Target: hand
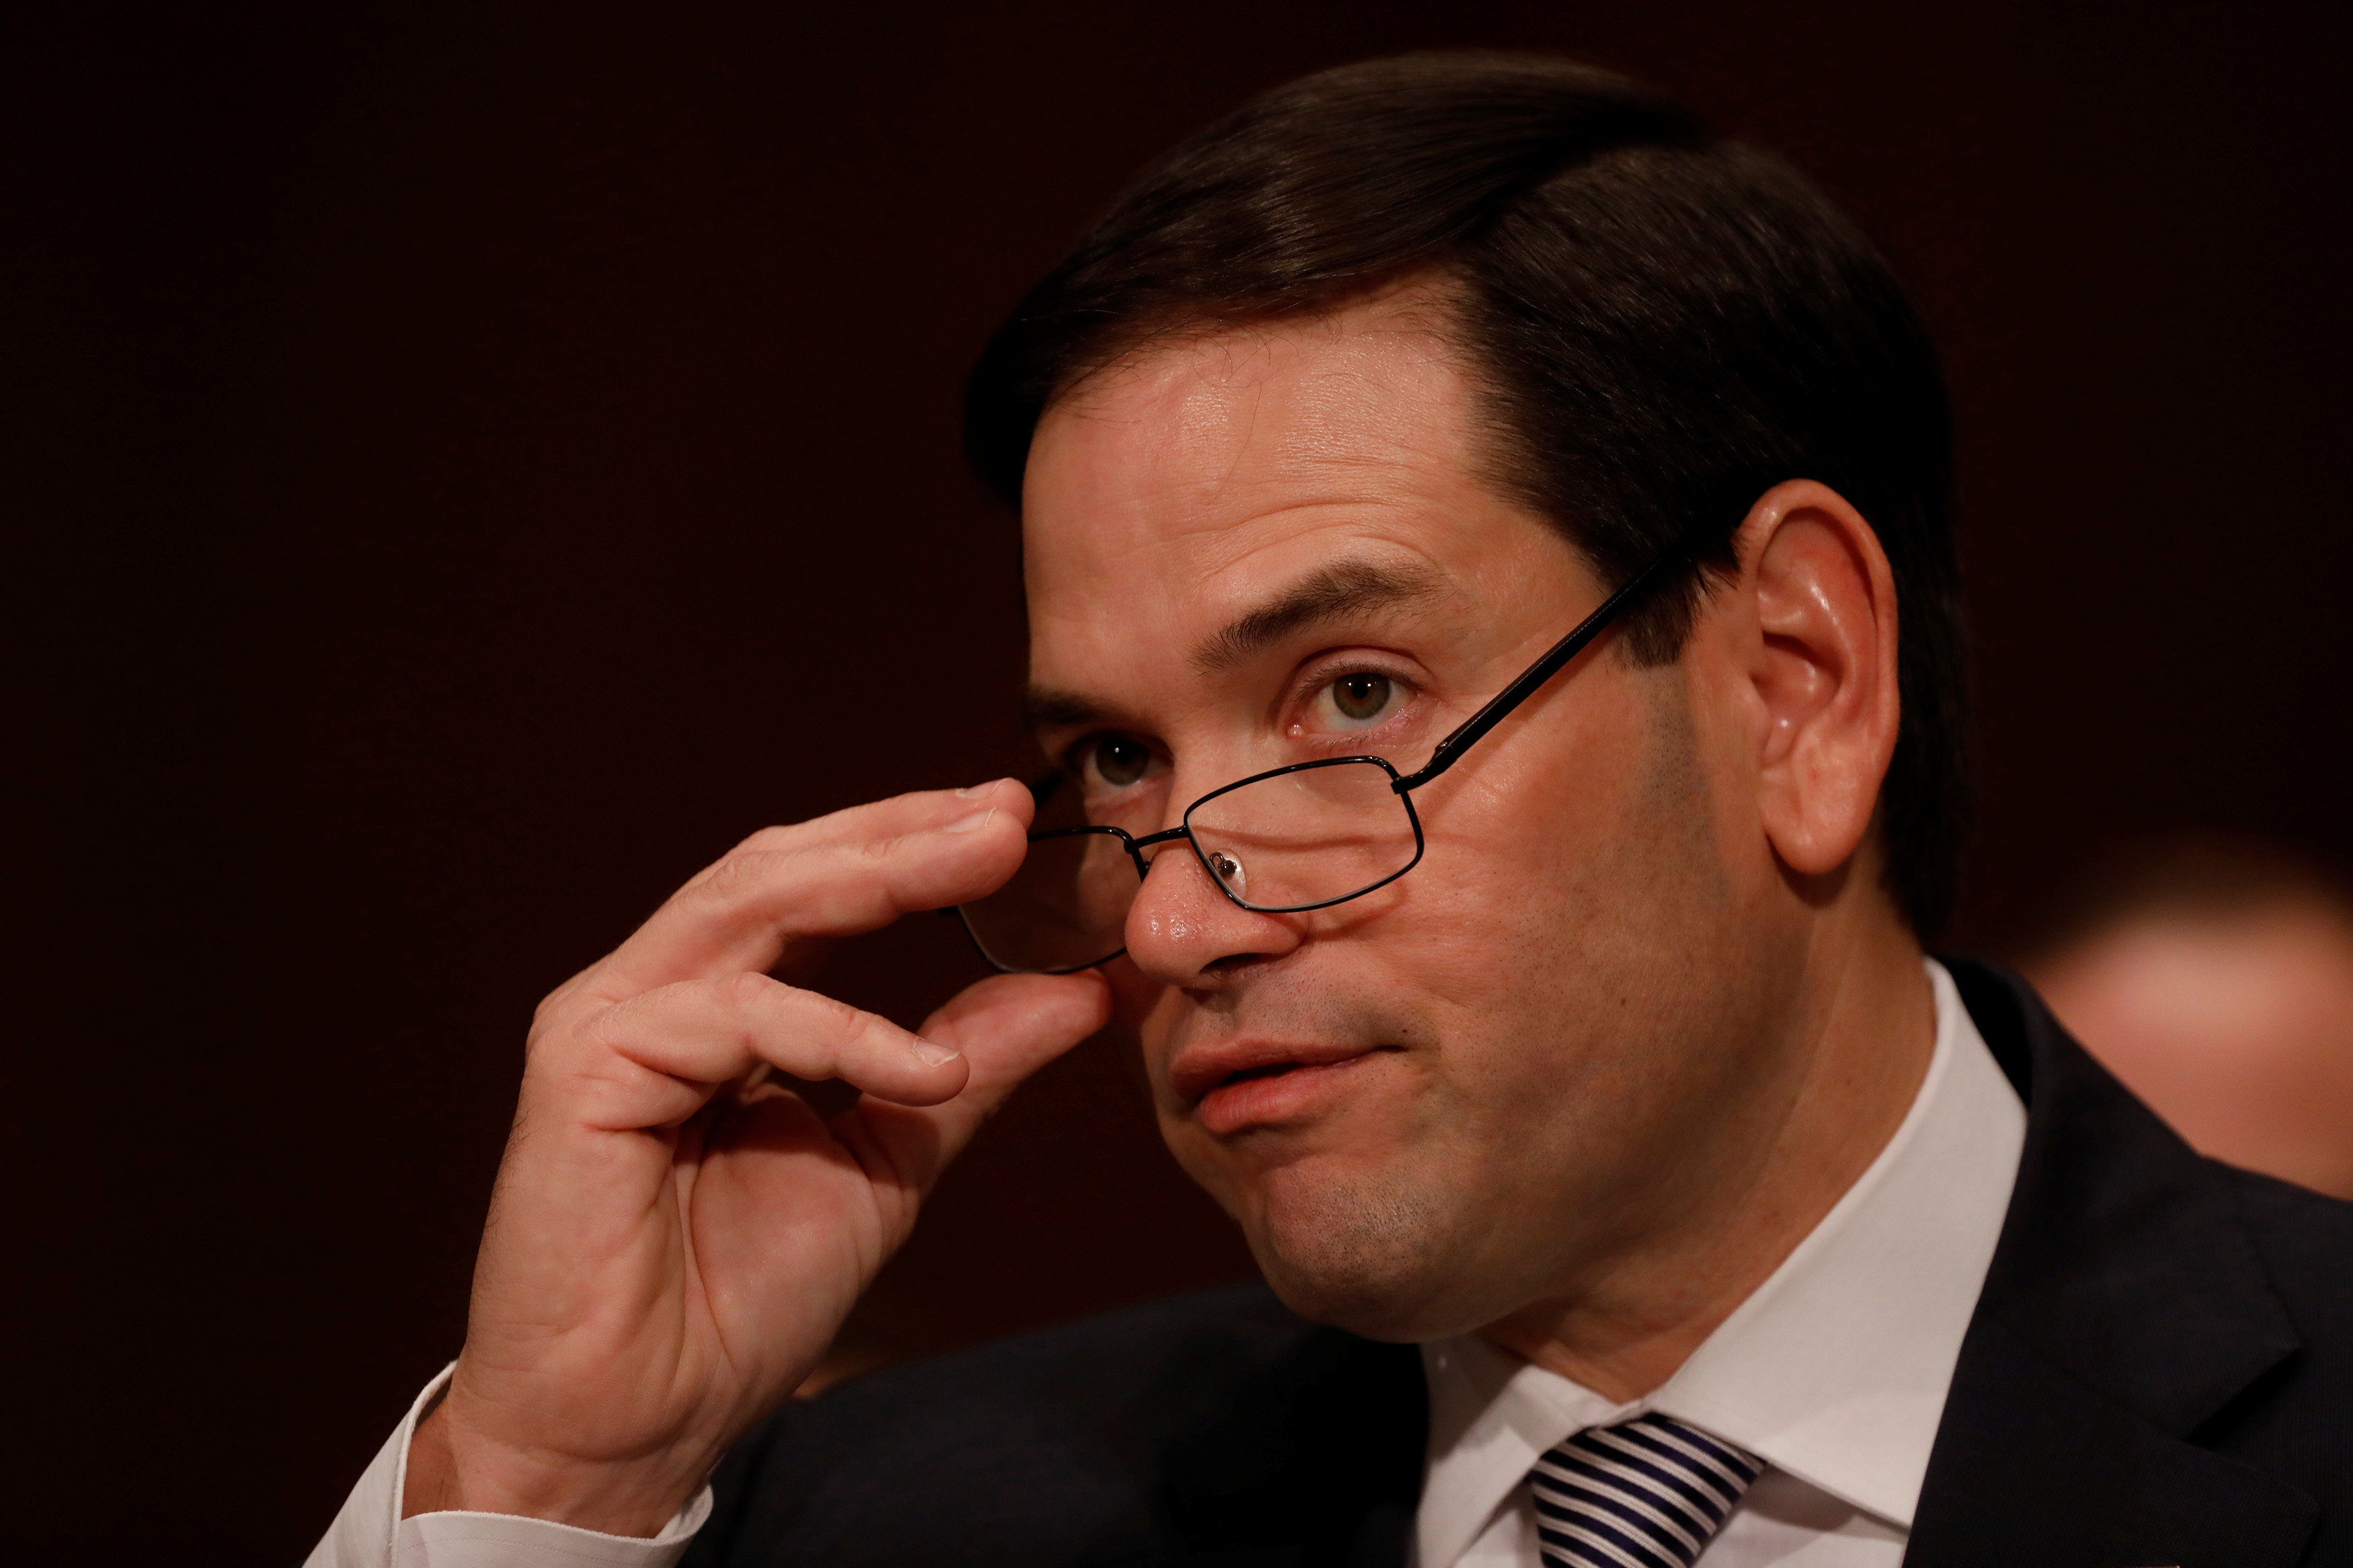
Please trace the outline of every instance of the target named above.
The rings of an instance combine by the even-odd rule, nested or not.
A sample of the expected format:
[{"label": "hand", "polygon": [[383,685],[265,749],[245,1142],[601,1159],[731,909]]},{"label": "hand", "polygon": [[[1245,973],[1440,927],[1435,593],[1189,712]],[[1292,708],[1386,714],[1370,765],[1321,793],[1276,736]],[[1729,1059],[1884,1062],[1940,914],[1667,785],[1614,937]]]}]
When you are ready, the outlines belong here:
[{"label": "hand", "polygon": [[[883,1019],[768,977],[767,971],[817,942],[982,896],[1019,865],[1033,805],[1026,789],[1009,779],[975,790],[911,795],[756,835],[680,890],[617,951],[549,995],[535,1014],[518,1108],[477,1263],[467,1336],[449,1390],[412,1443],[403,1515],[457,1508],[536,1516],[621,1534],[653,1535],[699,1489],[728,1445],[793,1391],[823,1355],[856,1300],[910,1231],[921,1199],[983,1121],[1023,1078],[1104,1024],[1108,993],[1100,976],[996,976],[967,988],[912,1035]],[[828,1122],[786,1087],[762,1080],[770,1068],[806,1080],[843,1079],[862,1097]]]}]

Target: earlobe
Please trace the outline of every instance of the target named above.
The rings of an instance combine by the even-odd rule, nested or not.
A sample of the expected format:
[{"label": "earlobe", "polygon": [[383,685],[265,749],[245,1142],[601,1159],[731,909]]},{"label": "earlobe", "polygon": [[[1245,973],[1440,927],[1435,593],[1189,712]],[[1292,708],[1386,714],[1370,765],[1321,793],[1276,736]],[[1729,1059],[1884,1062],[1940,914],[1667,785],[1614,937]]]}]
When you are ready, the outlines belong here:
[{"label": "earlobe", "polygon": [[1810,877],[1835,871],[1855,855],[1869,831],[1882,782],[1893,755],[1901,715],[1897,679],[1897,608],[1890,568],[1873,530],[1841,496],[1813,480],[1778,485],[1753,506],[1738,537],[1743,589],[1754,616],[1746,653],[1761,733],[1757,736],[1757,798],[1763,827],[1778,858],[1792,870]]}]

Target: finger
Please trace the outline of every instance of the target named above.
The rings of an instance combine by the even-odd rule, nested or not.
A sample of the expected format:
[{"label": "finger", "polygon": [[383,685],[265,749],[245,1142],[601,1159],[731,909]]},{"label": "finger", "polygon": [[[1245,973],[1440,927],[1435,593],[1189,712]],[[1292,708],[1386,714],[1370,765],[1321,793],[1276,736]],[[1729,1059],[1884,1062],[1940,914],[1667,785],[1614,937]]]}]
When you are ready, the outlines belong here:
[{"label": "finger", "polygon": [[941,826],[967,814],[979,805],[1027,811],[1035,807],[1029,790],[1016,780],[1001,777],[963,789],[918,791],[858,805],[801,822],[763,827],[736,847],[736,852],[762,852],[797,849],[827,843],[855,843],[897,836]]},{"label": "finger", "polygon": [[679,983],[604,1007],[582,1021],[573,1039],[538,1068],[543,1077],[554,1075],[578,1092],[575,1112],[588,1124],[611,1130],[670,1126],[693,1116],[716,1090],[764,1064],[807,1080],[839,1079],[881,1100],[923,1106],[954,1098],[968,1081],[969,1064],[955,1047],[919,1037],[876,1015],[756,973],[742,973],[728,977]]},{"label": "finger", "polygon": [[849,935],[876,929],[907,912],[948,907],[991,892],[1011,876],[1022,859],[1032,805],[1027,790],[1008,780],[961,797],[949,791],[877,805],[891,806],[823,836],[756,836],[681,889],[586,979],[597,991],[616,997],[683,980],[773,967],[795,941]]},{"label": "finger", "polygon": [[1103,1028],[1111,1017],[1110,988],[1099,973],[1086,972],[1063,977],[1029,974],[991,977],[965,989],[923,1024],[923,1037],[958,1047],[971,1065],[968,1082],[955,1099],[922,1106],[867,1100],[837,1120],[836,1131],[864,1162],[921,1193],[1020,1083],[1041,1067]]}]

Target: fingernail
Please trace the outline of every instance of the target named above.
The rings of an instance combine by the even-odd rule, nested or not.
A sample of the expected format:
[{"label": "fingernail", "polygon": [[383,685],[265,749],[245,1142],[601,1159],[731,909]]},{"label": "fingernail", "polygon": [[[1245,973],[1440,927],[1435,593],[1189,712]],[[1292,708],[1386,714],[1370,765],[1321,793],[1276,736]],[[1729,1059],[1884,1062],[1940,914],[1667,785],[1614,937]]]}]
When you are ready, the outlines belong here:
[{"label": "fingernail", "polygon": [[962,833],[974,831],[985,827],[997,813],[996,808],[992,807],[972,814],[947,826],[944,831],[950,833]]},{"label": "fingernail", "polygon": [[927,1067],[936,1067],[955,1059],[961,1054],[958,1050],[917,1037],[912,1043],[912,1050]]},{"label": "fingernail", "polygon": [[989,794],[998,781],[992,780],[980,784],[960,788],[953,792],[957,798],[975,798]]}]

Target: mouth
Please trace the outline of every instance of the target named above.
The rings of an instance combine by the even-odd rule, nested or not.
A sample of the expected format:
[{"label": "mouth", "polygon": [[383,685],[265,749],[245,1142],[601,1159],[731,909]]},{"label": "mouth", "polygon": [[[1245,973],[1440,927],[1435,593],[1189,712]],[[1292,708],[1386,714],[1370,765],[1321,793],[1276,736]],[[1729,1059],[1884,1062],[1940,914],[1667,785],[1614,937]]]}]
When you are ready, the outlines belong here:
[{"label": "mouth", "polygon": [[1310,1115],[1381,1048],[1315,1043],[1305,1045],[1268,1042],[1240,1042],[1185,1050],[1170,1067],[1170,1086],[1193,1107],[1202,1129],[1220,1138],[1250,1128],[1294,1122]]}]

